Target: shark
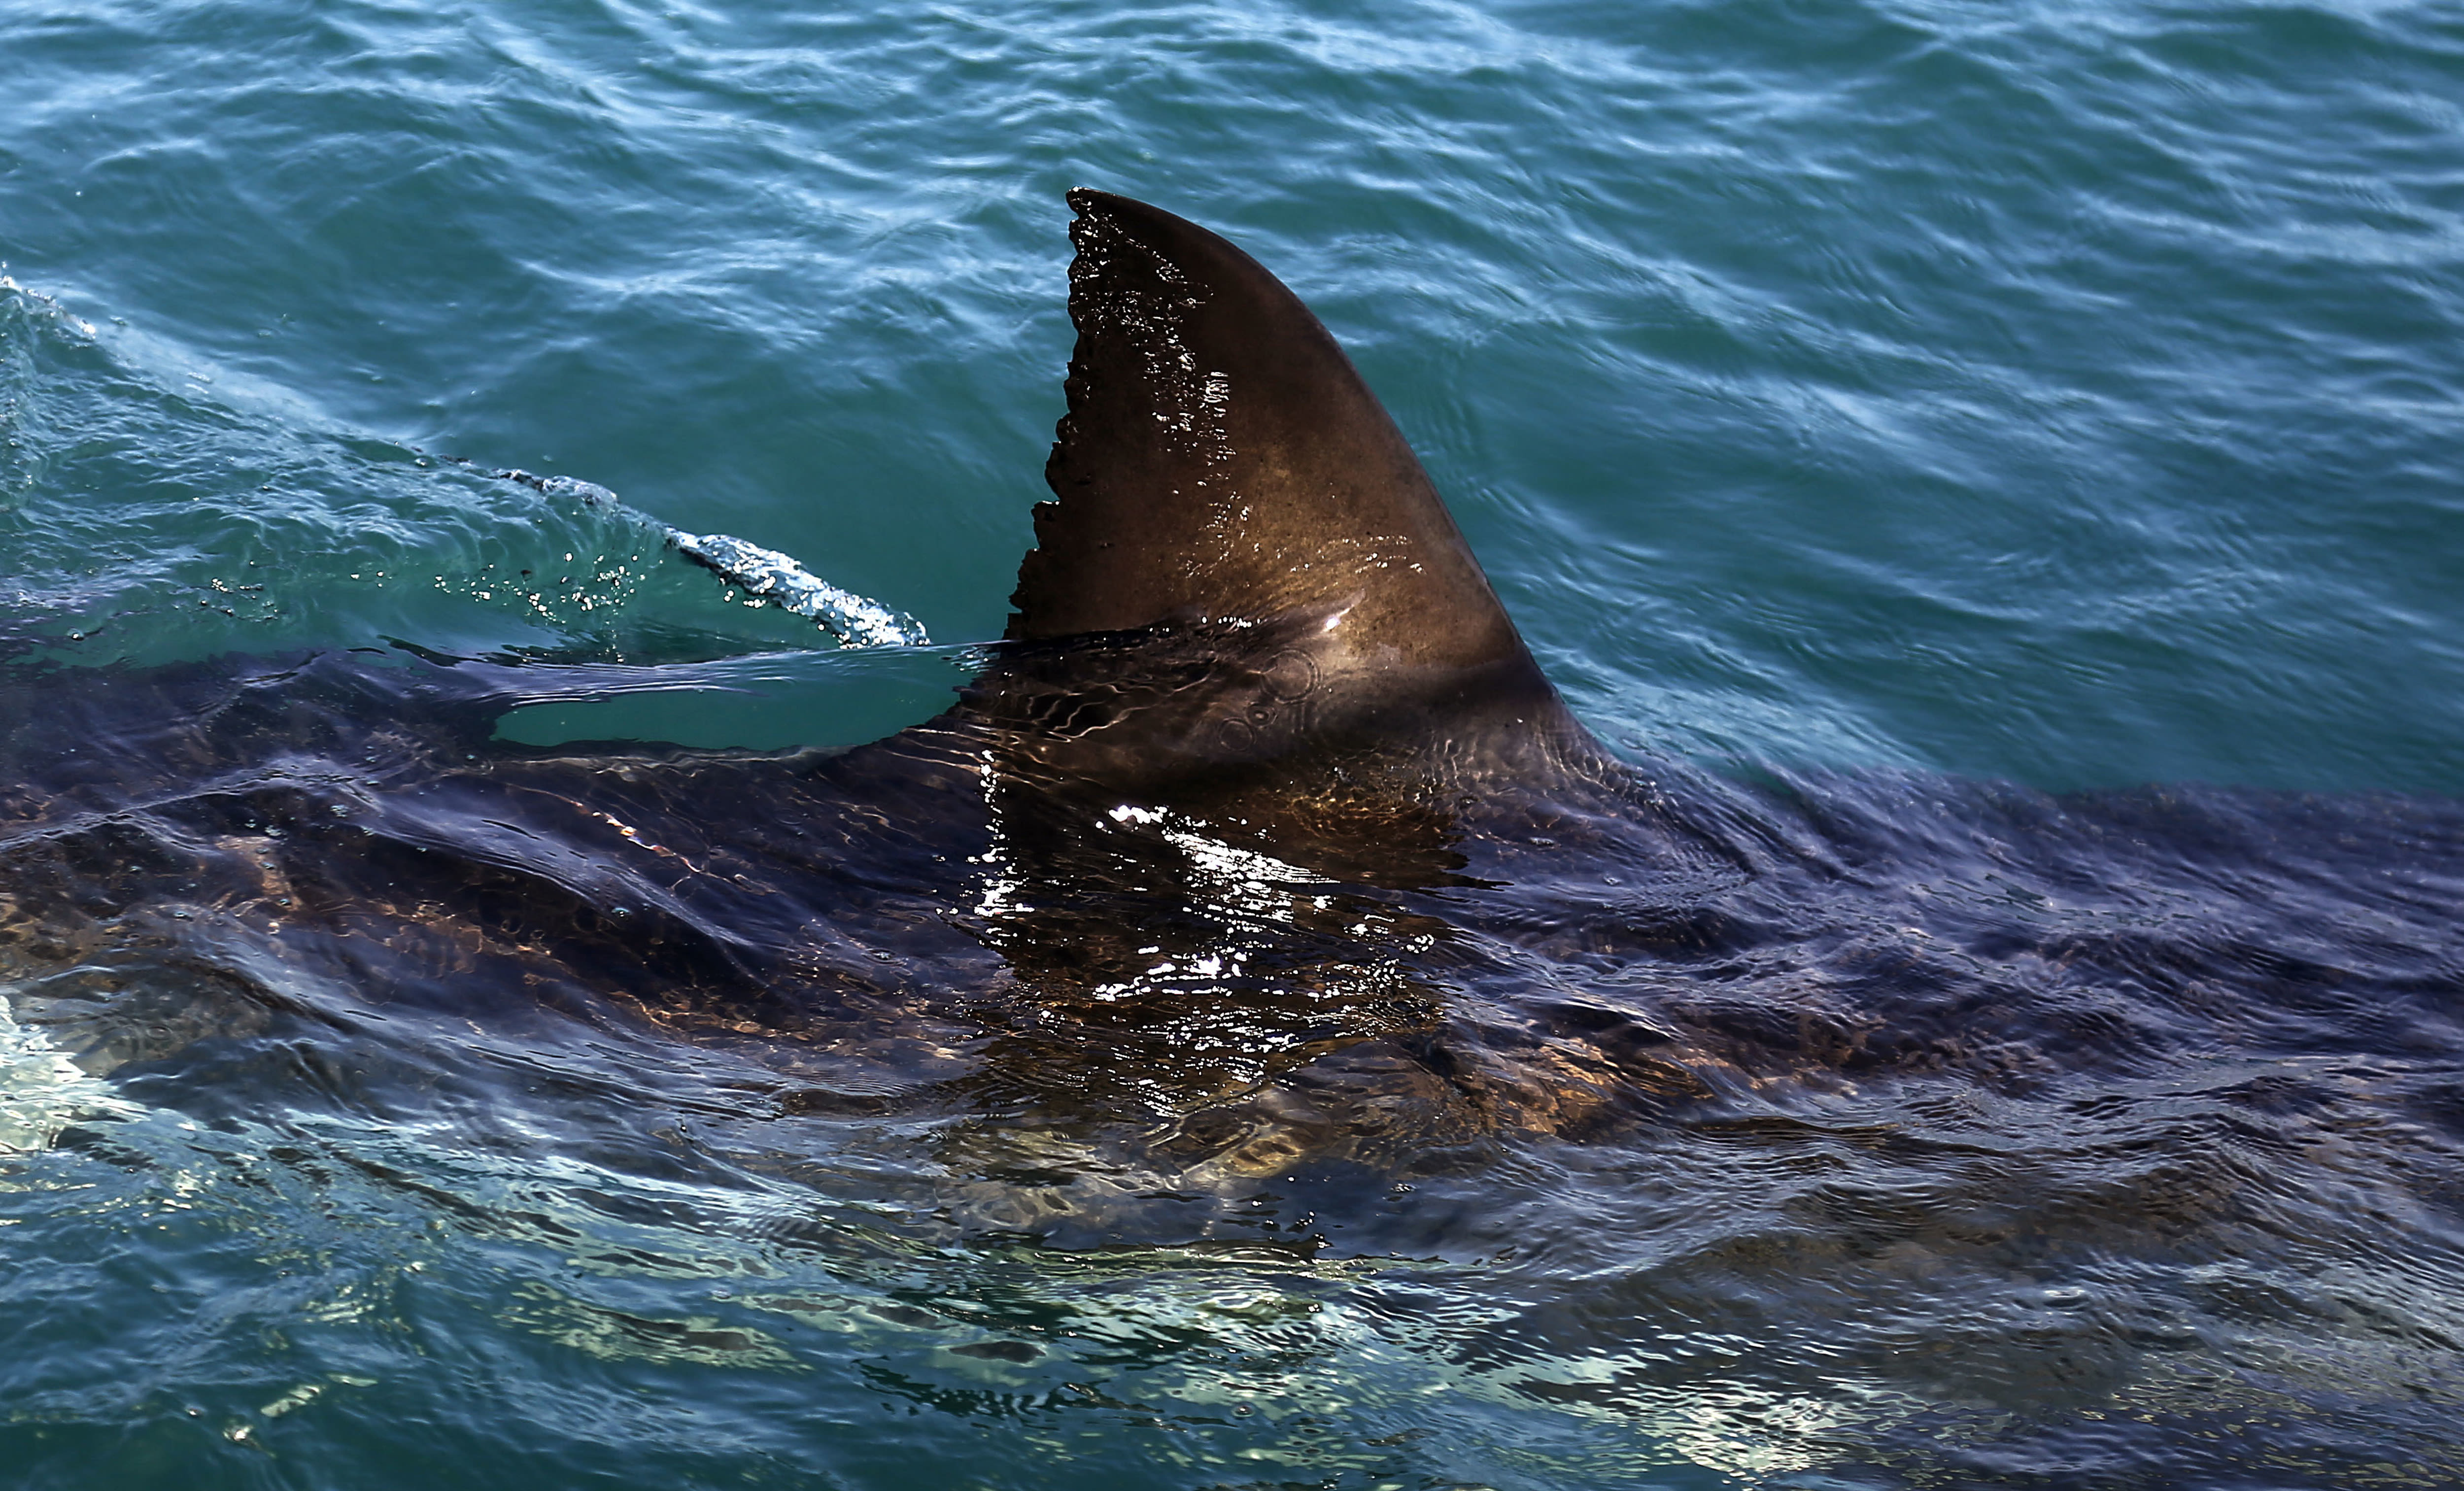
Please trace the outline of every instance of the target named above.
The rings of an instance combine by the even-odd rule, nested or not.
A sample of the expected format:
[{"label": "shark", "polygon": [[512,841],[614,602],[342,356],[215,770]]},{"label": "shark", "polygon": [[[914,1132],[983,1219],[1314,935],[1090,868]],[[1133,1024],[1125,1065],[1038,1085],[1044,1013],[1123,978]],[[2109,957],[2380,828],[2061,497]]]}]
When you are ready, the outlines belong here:
[{"label": "shark", "polygon": [[[1363,1246],[1412,1244],[1411,1223],[1358,1198],[1526,1154],[1592,1170],[1584,1205],[1632,1220],[1643,1195],[1735,1195],[1737,1160],[1966,1177],[1958,1200],[1873,1202],[1898,1218],[1855,1247],[2076,1257],[2244,1226],[2268,1186],[2291,1186],[2306,1249],[2359,1226],[2320,1173],[2258,1182],[2216,1135],[2259,1109],[2306,1133],[2453,1129],[2463,1049],[2464,811],[2446,800],[2173,785],[2062,795],[1907,772],[1721,771],[1607,750],[1551,687],[1402,433],[1329,331],[1273,274],[1225,238],[1152,205],[1073,190],[1067,398],[1004,633],[944,713],[861,748],[758,753],[616,742],[522,746],[496,730],[521,705],[716,685],[704,665],[447,657],[396,647],[0,676],[0,978],[12,1008],[90,1071],[204,1112],[275,1098],[397,1117],[554,1088],[612,1108],[673,1111],[779,1155],[894,1131],[937,1216],[1063,1241],[1256,1228],[1260,1199],[1303,1188]],[[2392,1165],[2360,1182],[2406,1216],[2432,1204]],[[1770,1280],[1805,1265],[1779,1245],[1726,1265]],[[2146,1115],[2122,1160],[2104,1116],[2116,1105]]]},{"label": "shark", "polygon": [[[1617,825],[1600,852],[1667,877],[1731,876],[1733,857],[1683,831],[1572,714],[1531,656],[1415,454],[1331,335],[1276,276],[1222,237],[1144,203],[1074,191],[1067,397],[1005,634],[951,710],[868,747],[779,754],[513,748],[491,732],[509,708],[655,682],[690,688],[690,672],[337,653],[15,681],[4,945],[21,1010],[60,1026],[98,1067],[163,1059],[224,1018],[256,1032],[285,985],[516,1023],[547,1009],[759,1053],[790,1108],[994,1085],[1111,1121],[1199,1127],[1168,1143],[1234,1173],[1264,1174],[1363,1137],[1294,1107],[1274,1073],[1293,1065],[1418,1096],[1419,1121],[1465,1134],[1611,1102],[1616,1063],[1578,1070],[1551,1048],[1439,1076],[1407,1052],[1444,1002],[1405,966],[1447,933],[1395,896],[1485,885],[1465,845],[1558,845],[1578,819]],[[1171,1079],[1148,1058],[1158,1035],[1199,1030],[1198,1049]],[[121,995],[169,968],[185,1012]]]}]

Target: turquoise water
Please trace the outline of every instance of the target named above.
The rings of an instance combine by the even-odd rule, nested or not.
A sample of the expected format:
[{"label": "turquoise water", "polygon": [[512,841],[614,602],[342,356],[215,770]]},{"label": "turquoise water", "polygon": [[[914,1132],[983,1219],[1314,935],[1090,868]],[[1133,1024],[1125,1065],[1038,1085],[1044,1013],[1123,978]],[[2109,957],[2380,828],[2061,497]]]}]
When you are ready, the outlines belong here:
[{"label": "turquoise water", "polygon": [[[1741,779],[1868,770],[2070,791],[2178,781],[2334,794],[2464,795],[2464,15],[2451,6],[1806,4],[905,9],[237,4],[0,13],[0,646],[17,671],[405,645],[437,654],[718,667],[733,694],[661,688],[517,712],[506,738],[853,745],[937,711],[1002,625],[1068,356],[1064,188],[1085,184],[1159,203],[1241,242],[1320,312],[1412,439],[1550,676],[1613,746]],[[802,1161],[698,1149],[700,1087],[657,1070],[619,1103],[503,1037],[463,1065],[369,1074],[311,1041],[260,1042],[237,1064],[76,1062],[13,1023],[0,1032],[0,1480],[30,1485],[1629,1486],[2434,1483],[2460,1384],[2454,1275],[2395,1262],[2333,1286],[2338,1308],[2406,1321],[2399,1347],[2327,1346],[2291,1285],[2222,1245],[2187,1264],[2255,1336],[2123,1312],[2082,1328],[2017,1264],[1895,1321],[1892,1289],[1949,1265],[1900,1259],[1854,1288],[1836,1372],[1802,1317],[1780,1329],[1706,1283],[1684,1328],[1583,1329],[1640,1292],[1490,1269],[1533,1223],[1463,1179],[1365,1246],[1163,1235],[1072,1244],[990,1199],[935,1232],[877,1134]],[[670,552],[664,528],[737,536],[921,622],[933,645],[855,651]],[[2115,1437],[2139,1403],[2210,1403],[2194,1466]],[[2375,1223],[2432,1261],[2455,1256],[2444,1179]],[[494,477],[507,468],[600,484],[622,507]],[[2171,1332],[2210,1353],[2151,1366],[2123,1350]],[[2338,1459],[2287,1403],[2356,1425]],[[2453,1108],[2418,1129],[2445,1156]],[[1598,1225],[1650,1231],[1623,1200]]]}]

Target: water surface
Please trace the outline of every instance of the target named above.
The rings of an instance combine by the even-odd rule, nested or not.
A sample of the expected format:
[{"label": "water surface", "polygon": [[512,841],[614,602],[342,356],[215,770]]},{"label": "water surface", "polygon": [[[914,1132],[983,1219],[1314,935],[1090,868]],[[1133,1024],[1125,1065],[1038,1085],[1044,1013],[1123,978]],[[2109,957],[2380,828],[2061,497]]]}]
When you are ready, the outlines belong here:
[{"label": "water surface", "polygon": [[[137,6],[0,17],[0,595],[18,830],[60,800],[77,719],[126,783],[163,718],[110,704],[121,683],[315,652],[413,677],[421,655],[527,664],[533,689],[471,756],[611,739],[766,749],[859,743],[935,712],[999,630],[1061,392],[1067,186],[1154,199],[1241,241],[1319,309],[1413,439],[1530,643],[1576,709],[1742,869],[1677,885],[1569,851],[1488,900],[1349,887],[1357,933],[1267,915],[1271,867],[1173,884],[1207,935],[1270,951],[1241,979],[1154,976],[1144,1020],[1075,1011],[1080,1055],[1043,1085],[814,1108],[854,1079],[785,1068],[761,1031],[672,1033],[475,988],[358,983],[248,919],[142,923],[189,894],[100,826],[11,843],[0,1452],[25,1484],[1639,1485],[2437,1485],[2459,1478],[2457,810],[2464,780],[2464,19],[2441,5],[1424,5],[1111,10],[1034,1],[1002,9]],[[1287,1165],[1196,1122],[1191,1152],[1138,1137],[1214,1102],[1137,1072],[1186,1058],[1221,1092],[1295,1091],[1324,1041],[1505,1062],[1412,1120]],[[1017,961],[977,878],[861,841],[882,905],[956,908],[899,971],[934,1022],[864,1056],[908,1075],[969,1060]],[[738,536],[920,621],[935,646],[857,651],[671,552],[667,530]],[[199,865],[345,853],[250,799]],[[98,941],[43,942],[29,865],[69,864]],[[1595,1124],[1463,1094],[1576,1091],[1588,1070],[1619,1095]],[[382,732],[382,710],[346,691],[301,706],[351,745]],[[1074,1127],[1045,1117],[1084,1076],[1120,1107]],[[512,468],[598,483],[621,505],[491,476]]]}]

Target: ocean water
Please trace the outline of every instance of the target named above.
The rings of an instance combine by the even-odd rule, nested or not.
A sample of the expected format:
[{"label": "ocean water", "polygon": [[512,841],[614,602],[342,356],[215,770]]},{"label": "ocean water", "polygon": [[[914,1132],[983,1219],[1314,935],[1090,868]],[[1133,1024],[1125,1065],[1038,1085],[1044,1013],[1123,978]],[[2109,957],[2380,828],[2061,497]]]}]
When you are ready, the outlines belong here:
[{"label": "ocean water", "polygon": [[[2051,912],[2025,870],[1960,862],[2068,929],[2178,917],[2234,946],[2158,996],[2114,978],[2106,1016],[2010,1037],[2057,1068],[2081,1042],[2069,1077],[1938,1085],[1754,1065],[1707,1108],[1588,1142],[1559,1131],[1448,1143],[1449,1160],[1252,1174],[1190,1202],[1192,1221],[1107,1216],[1035,1175],[1084,1155],[947,1107],[764,1128],[742,1063],[503,1026],[386,1035],[352,987],[241,942],[128,972],[88,946],[0,966],[0,1484],[33,1486],[1581,1487],[2455,1484],[2464,1377],[2464,970],[2453,875],[2464,746],[2464,11],[2443,4],[1462,4],[876,7],[231,4],[0,10],[0,650],[17,725],[108,680],[302,652],[602,670],[505,711],[502,741],[853,746],[934,714],[1000,634],[1061,397],[1070,186],[1144,198],[1232,236],[1318,310],[1409,435],[1547,672],[1603,740],[1708,801],[1812,802],[1803,822],[1912,854],[2054,800],[2161,841],[2157,801],[2322,846],[2107,883]],[[732,536],[916,625],[914,642],[862,647],[679,554],[674,534]],[[1608,1000],[1622,976],[1570,954],[1534,974],[1503,933],[1466,956],[1463,999],[1515,976]],[[1991,1006],[2101,958],[2054,936]],[[101,1041],[56,1017],[99,977],[121,1006]],[[1897,935],[1903,910],[1831,909],[1824,926]],[[2289,884],[2331,884],[2296,937]]]}]

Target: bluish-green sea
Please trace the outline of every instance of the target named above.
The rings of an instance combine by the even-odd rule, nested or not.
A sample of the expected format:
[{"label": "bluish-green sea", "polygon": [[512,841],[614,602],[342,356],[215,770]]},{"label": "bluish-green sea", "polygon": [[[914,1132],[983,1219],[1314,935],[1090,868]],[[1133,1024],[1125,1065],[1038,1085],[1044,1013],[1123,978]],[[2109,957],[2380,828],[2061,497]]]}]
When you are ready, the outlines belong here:
[{"label": "bluish-green sea", "polygon": [[[1833,779],[2068,795],[2176,784],[2440,815],[2464,792],[2464,6],[2356,0],[1438,0],[1172,5],[280,0],[39,6],[13,0],[0,30],[0,670],[55,687],[244,653],[694,666],[693,684],[516,709],[502,738],[759,748],[860,744],[935,713],[1000,635],[1064,393],[1070,186],[1145,199],[1223,232],[1285,279],[1340,339],[1421,457],[1533,652],[1579,716],[1617,753],[1782,798]],[[272,1026],[166,987],[141,1039],[79,1047],[34,1019],[55,968],[0,967],[0,1487],[1459,1488],[2456,1485],[2464,1465],[2464,1075],[2452,1047],[2368,1037],[2365,1014],[2133,1069],[2052,1118],[1987,1083],[1905,1112],[1885,1084],[1779,1085],[1769,1144],[1742,1085],[1708,1130],[1613,1147],[1528,1137],[1392,1187],[1375,1226],[1318,1228],[1268,1188],[1256,1229],[1082,1226],[1038,1215],[1026,1139],[1009,1171],[916,1170],[930,1116],[753,1141],[709,1072],[573,1076],[508,1025],[426,1086],[405,1064],[429,1045],[284,1034],[340,996],[299,992]],[[930,639],[859,647],[678,554],[675,531],[770,548]],[[2464,943],[2410,933],[2420,1032],[2464,1022]],[[1893,1134],[1948,1125],[1973,1148],[1890,1169]],[[2063,1235],[2065,1210],[2109,1204],[2130,1224]],[[2041,1183],[2026,1164],[2060,1133],[2084,1147]],[[2151,1132],[2194,1157],[2131,1169]]]}]

